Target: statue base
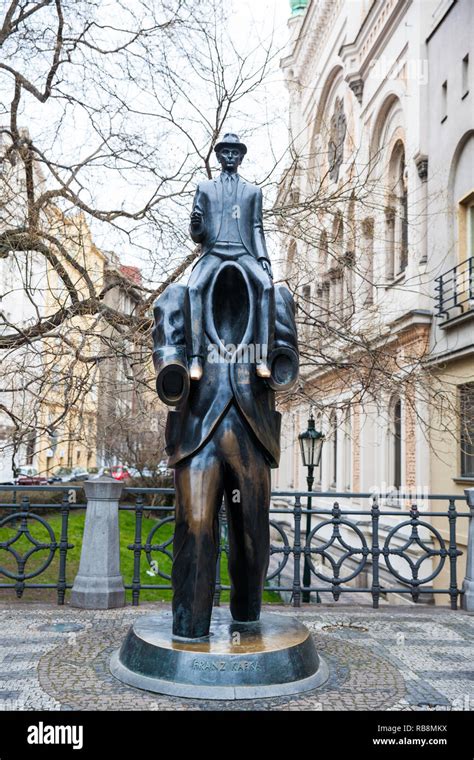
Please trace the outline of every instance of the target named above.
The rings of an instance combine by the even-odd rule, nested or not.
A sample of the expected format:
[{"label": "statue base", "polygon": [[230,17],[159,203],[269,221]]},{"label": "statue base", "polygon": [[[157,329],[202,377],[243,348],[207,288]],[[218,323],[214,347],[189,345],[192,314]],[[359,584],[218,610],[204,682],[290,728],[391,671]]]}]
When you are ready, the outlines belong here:
[{"label": "statue base", "polygon": [[230,700],[263,698],[295,694],[317,688],[327,680],[329,673],[327,665],[318,654],[308,629],[293,617],[271,613],[262,613],[259,622],[235,622],[227,609],[217,608],[213,612],[210,636],[199,640],[178,639],[172,637],[172,613],[165,612],[140,618],[132,625],[120,649],[113,653],[110,663],[110,670],[115,677],[126,684],[148,691],[187,698]]}]

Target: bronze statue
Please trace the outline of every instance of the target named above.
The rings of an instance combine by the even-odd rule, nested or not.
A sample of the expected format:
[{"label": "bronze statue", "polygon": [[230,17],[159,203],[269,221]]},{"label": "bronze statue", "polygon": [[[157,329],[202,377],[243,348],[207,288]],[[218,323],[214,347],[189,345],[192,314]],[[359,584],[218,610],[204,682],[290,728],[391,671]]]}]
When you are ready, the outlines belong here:
[{"label": "bronze statue", "polygon": [[[256,362],[256,373],[262,377],[270,377],[270,372],[267,361],[268,347],[272,340],[270,315],[274,312],[274,295],[272,281],[272,272],[264,237],[262,215],[262,192],[260,188],[245,181],[238,175],[237,170],[248,150],[235,134],[229,133],[214,148],[222,169],[221,176],[217,179],[201,182],[196,191],[191,215],[190,232],[193,241],[202,245],[201,255],[194,267],[188,283],[192,332],[192,349],[190,371],[190,379],[200,379],[202,372],[203,349],[202,344],[203,325],[202,320],[202,295],[209,280],[222,261],[238,261],[243,269],[250,272],[257,287],[261,310],[255,343],[259,346],[259,356]],[[262,267],[254,267],[256,259]]]},{"label": "bronze statue", "polygon": [[234,134],[227,134],[215,149],[223,170],[219,179],[202,182],[198,187],[191,216],[191,237],[202,244],[202,253],[192,271],[188,286],[173,284],[155,301],[154,355],[158,394],[165,403],[176,408],[167,415],[166,440],[169,466],[175,469],[176,521],[173,550],[173,635],[191,640],[209,635],[218,553],[218,513],[224,496],[229,530],[229,572],[231,583],[230,611],[235,622],[258,621],[269,556],[270,469],[279,466],[281,414],[275,410],[275,391],[290,389],[298,376],[298,354],[293,298],[285,286],[274,287],[262,224],[262,190],[239,177],[236,172],[247,149]]}]

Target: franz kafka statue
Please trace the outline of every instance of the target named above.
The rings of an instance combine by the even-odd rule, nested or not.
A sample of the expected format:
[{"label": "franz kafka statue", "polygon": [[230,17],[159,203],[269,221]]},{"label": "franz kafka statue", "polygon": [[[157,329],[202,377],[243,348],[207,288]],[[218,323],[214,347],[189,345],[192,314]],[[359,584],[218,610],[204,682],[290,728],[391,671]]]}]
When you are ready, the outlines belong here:
[{"label": "franz kafka statue", "polygon": [[293,298],[285,286],[274,286],[262,223],[262,191],[242,178],[237,171],[248,149],[235,134],[226,134],[215,150],[223,171],[219,177],[198,184],[191,216],[190,233],[193,240],[201,244],[201,254],[193,268],[187,285],[171,284],[155,302],[154,353],[158,396],[173,409],[168,415],[165,438],[170,467],[174,469],[176,496],[176,523],[173,547],[173,636],[196,640],[209,635],[219,542],[218,513],[225,498],[229,541],[230,611],[235,622],[258,621],[269,556],[270,470],[279,464],[281,414],[275,410],[275,392],[290,389],[298,377],[298,353]]}]

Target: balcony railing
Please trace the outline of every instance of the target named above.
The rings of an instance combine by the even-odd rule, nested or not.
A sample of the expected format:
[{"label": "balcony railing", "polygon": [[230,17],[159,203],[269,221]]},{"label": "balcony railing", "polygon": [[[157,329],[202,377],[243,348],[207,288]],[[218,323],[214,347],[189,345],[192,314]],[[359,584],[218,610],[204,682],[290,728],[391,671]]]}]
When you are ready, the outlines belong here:
[{"label": "balcony railing", "polygon": [[474,309],[474,257],[470,257],[435,279],[436,284],[435,288],[437,305],[437,309],[436,316],[443,317],[448,320],[466,313]]}]

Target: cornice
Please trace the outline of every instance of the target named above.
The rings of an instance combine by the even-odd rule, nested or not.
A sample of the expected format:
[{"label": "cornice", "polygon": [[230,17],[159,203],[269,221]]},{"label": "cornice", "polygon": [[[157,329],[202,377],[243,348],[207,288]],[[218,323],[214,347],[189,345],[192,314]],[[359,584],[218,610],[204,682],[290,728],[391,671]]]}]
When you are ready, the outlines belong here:
[{"label": "cornice", "polygon": [[383,0],[383,2],[374,2],[363,22],[354,42],[342,45],[338,53],[343,61],[347,73],[346,77],[348,82],[354,82],[360,80],[364,81],[367,75],[370,63],[389,38],[398,25],[400,17],[406,12],[413,0]]}]

